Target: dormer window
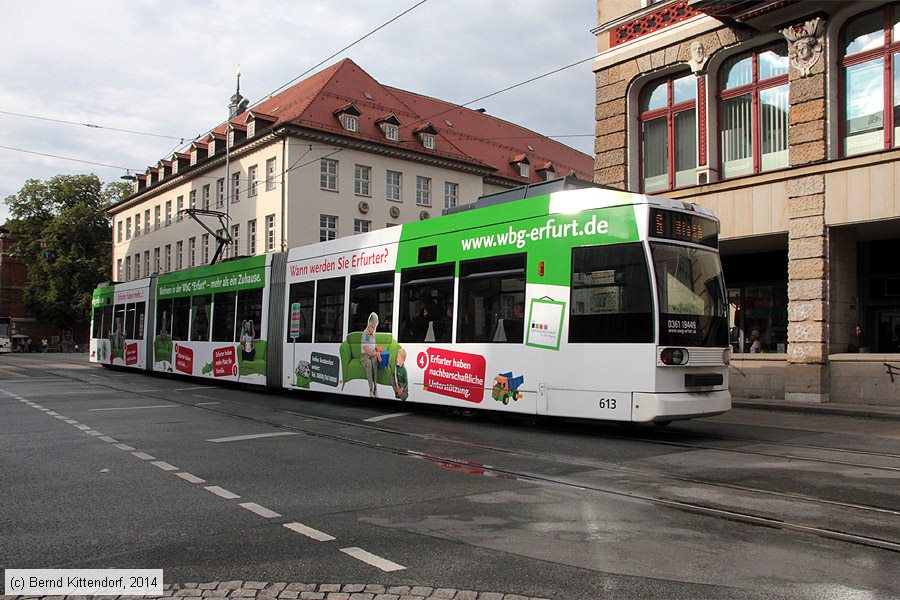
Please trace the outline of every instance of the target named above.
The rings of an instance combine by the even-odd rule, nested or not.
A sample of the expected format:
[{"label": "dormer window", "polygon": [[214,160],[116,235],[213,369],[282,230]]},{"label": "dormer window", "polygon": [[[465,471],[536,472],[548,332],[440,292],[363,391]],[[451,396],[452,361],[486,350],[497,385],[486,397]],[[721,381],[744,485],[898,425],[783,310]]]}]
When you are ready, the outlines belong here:
[{"label": "dormer window", "polygon": [[435,136],[431,134],[423,133],[421,136],[421,141],[423,146],[427,149],[434,150],[435,148]]},{"label": "dormer window", "polygon": [[208,157],[212,158],[215,154],[216,148],[216,141],[217,140],[213,139],[209,141],[208,146]]},{"label": "dormer window", "polygon": [[380,126],[384,135],[387,140],[396,142],[399,141],[399,128],[401,124],[400,120],[393,114],[391,114],[375,122]]},{"label": "dormer window", "polygon": [[198,151],[195,147],[190,153],[191,157],[190,159],[190,163],[192,166],[197,164],[198,160]]},{"label": "dormer window", "polygon": [[344,106],[333,113],[339,120],[343,129],[349,132],[359,132],[359,118],[362,114],[353,102],[349,104]]},{"label": "dormer window", "polygon": [[538,176],[545,181],[551,180],[557,177],[557,173],[552,163],[548,162],[541,166],[536,169]]},{"label": "dormer window", "polygon": [[255,136],[255,129],[256,125],[255,120],[254,121],[250,121],[247,126],[247,137],[249,138]]},{"label": "dormer window", "polygon": [[515,156],[510,162],[511,166],[518,171],[519,176],[523,178],[528,178],[530,175],[530,161],[525,154]]},{"label": "dormer window", "polygon": [[234,146],[235,136],[235,132],[233,128],[228,128],[228,133],[227,140],[228,146],[229,148]]}]

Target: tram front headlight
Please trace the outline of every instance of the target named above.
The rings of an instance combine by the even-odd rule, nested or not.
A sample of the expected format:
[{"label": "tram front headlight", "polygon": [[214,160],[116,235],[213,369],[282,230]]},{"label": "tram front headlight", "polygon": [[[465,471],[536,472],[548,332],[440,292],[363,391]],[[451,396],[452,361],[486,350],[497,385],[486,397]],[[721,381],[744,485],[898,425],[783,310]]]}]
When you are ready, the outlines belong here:
[{"label": "tram front headlight", "polygon": [[664,348],[660,354],[660,359],[663,364],[670,366],[686,365],[689,360],[689,354],[686,349],[678,348]]}]

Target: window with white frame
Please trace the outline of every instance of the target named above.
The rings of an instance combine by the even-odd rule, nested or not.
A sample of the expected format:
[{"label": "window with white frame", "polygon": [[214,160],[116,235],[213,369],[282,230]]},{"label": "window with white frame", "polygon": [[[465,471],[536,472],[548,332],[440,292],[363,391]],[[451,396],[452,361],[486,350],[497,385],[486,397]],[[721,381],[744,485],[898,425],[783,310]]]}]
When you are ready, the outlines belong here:
[{"label": "window with white frame", "polygon": [[444,208],[451,208],[456,207],[458,203],[459,187],[457,183],[449,182],[445,182],[444,197]]},{"label": "window with white frame", "polygon": [[202,187],[202,202],[201,207],[205,210],[209,210],[210,208],[211,195],[210,192],[210,184],[207,184]]},{"label": "window with white frame", "polygon": [[151,275],[150,264],[150,251],[146,250],[143,254],[143,271],[147,276]]},{"label": "window with white frame", "polygon": [[385,138],[390,141],[399,141],[399,130],[398,126],[390,123],[383,123],[384,129]]},{"label": "window with white frame", "polygon": [[416,187],[416,204],[420,206],[431,206],[431,178],[421,176],[417,176]]},{"label": "window with white frame", "polygon": [[123,269],[123,259],[119,258],[121,259],[117,259],[116,268],[116,281],[123,281],[124,272]]},{"label": "window with white frame", "polygon": [[134,274],[135,279],[139,279],[141,277],[140,260],[140,253],[136,253],[133,258],[133,262]]},{"label": "window with white frame", "polygon": [[386,173],[386,199],[394,201],[401,201],[402,181],[402,173],[388,170]]},{"label": "window with white frame", "polygon": [[371,220],[354,219],[354,233],[363,233],[371,231]]},{"label": "window with white frame", "polygon": [[141,215],[139,211],[134,217],[134,237],[140,237],[141,233]]},{"label": "window with white frame", "polygon": [[218,178],[216,185],[216,207],[223,207],[225,200],[225,178]]},{"label": "window with white frame", "polygon": [[231,192],[232,203],[238,202],[240,199],[240,172],[236,172],[231,175],[231,183],[232,187]]},{"label": "window with white frame", "polygon": [[355,164],[354,181],[354,193],[358,195],[370,197],[371,167]]},{"label": "window with white frame", "polygon": [[155,247],[153,252],[154,262],[153,261],[154,268],[154,272],[159,273],[161,265],[161,250],[159,247]]},{"label": "window with white frame", "polygon": [[128,240],[131,238],[131,217],[127,217],[125,221],[125,239]]},{"label": "window with white frame", "polygon": [[276,236],[276,231],[275,214],[266,215],[266,251],[271,252],[275,250]]},{"label": "window with white frame", "polygon": [[435,150],[435,135],[428,133],[421,133],[421,140],[423,145],[426,149]]},{"label": "window with white frame", "polygon": [[176,201],[176,221],[183,221],[183,213],[181,212],[184,208],[184,199],[183,195],[178,195]]},{"label": "window with white frame", "polygon": [[723,178],[730,178],[788,166],[788,123],[789,93],[787,45],[784,41],[737,55],[726,60],[721,69],[719,81],[719,125],[720,139],[719,156]]},{"label": "window with white frame", "polygon": [[151,230],[150,209],[146,209],[144,213],[144,230],[145,234],[149,233]]},{"label": "window with white frame", "polygon": [[529,164],[524,162],[518,162],[518,169],[520,176],[524,178],[528,178],[530,170],[529,169]]},{"label": "window with white frame", "polygon": [[190,237],[188,241],[188,266],[193,268],[196,264],[196,237]]},{"label": "window with white frame", "polygon": [[209,262],[210,237],[208,233],[202,234],[201,243],[201,252],[202,264],[208,264]]},{"label": "window with white frame", "polygon": [[131,257],[129,256],[125,258],[124,277],[125,280],[131,280]]},{"label": "window with white frame", "polygon": [[184,241],[177,241],[175,247],[175,269],[179,270],[183,268],[183,259]]},{"label": "window with white frame", "polygon": [[[216,230],[216,238],[217,236],[216,243],[218,249],[219,240],[225,236],[225,228],[220,228]],[[220,258],[227,258],[229,255],[230,246],[226,244],[222,249],[221,253]]]},{"label": "window with white frame", "polygon": [[231,245],[233,249],[232,256],[240,256],[239,228],[239,224],[233,224],[231,230],[232,243]]},{"label": "window with white frame", "polygon": [[345,129],[350,132],[358,132],[358,119],[356,116],[348,114],[343,114],[342,118]]},{"label": "window with white frame", "polygon": [[639,119],[641,127],[641,154],[640,167],[642,192],[654,192],[696,183],[697,151],[697,120],[696,103],[697,91],[696,76],[688,73],[653,82],[642,90],[639,101],[640,110]]},{"label": "window with white frame", "polygon": [[164,248],[164,266],[165,272],[170,272],[172,264],[172,258],[171,256],[172,252],[172,248],[171,244],[167,244]]},{"label": "window with white frame", "polygon": [[123,220],[119,220],[117,224],[117,242],[120,243],[123,241],[124,222]]},{"label": "window with white frame", "polygon": [[256,122],[257,121],[253,120],[248,123],[247,128],[247,138],[251,138],[251,137],[255,136],[256,132],[255,130],[256,128]]},{"label": "window with white frame", "polygon": [[839,45],[842,89],[840,95],[842,115],[840,124],[842,154],[846,156],[900,146],[900,5],[891,4],[860,15],[847,22],[842,29]]},{"label": "window with white frame", "polygon": [[320,217],[320,241],[324,241],[336,239],[337,235],[337,216],[321,214]]},{"label": "window with white frame", "polygon": [[198,208],[197,207],[197,194],[196,190],[191,190],[189,193],[189,208],[194,209]]},{"label": "window with white frame", "polygon": [[320,162],[320,187],[325,190],[334,191],[338,191],[338,161],[324,158]]},{"label": "window with white frame", "polygon": [[247,253],[250,257],[256,254],[257,236],[257,219],[248,220],[247,227]]},{"label": "window with white frame", "polygon": [[165,225],[168,226],[172,224],[172,202],[173,201],[169,200],[165,202]]},{"label": "window with white frame", "polygon": [[154,208],[154,230],[158,230],[161,225],[161,206],[157,204]]},{"label": "window with white frame", "polygon": [[275,189],[276,164],[276,158],[272,157],[266,161],[266,191]]},{"label": "window with white frame", "polygon": [[258,190],[258,165],[253,165],[248,168],[248,197],[253,197],[257,196]]}]

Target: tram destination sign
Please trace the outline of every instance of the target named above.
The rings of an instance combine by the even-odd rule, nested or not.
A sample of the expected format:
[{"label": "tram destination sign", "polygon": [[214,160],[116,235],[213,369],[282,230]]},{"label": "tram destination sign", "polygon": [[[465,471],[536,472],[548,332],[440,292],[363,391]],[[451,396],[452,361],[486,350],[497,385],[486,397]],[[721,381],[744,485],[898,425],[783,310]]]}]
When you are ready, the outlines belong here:
[{"label": "tram destination sign", "polygon": [[714,248],[718,248],[718,239],[719,229],[717,220],[691,213],[686,213],[655,208],[651,208],[649,233],[650,237],[696,243]]}]

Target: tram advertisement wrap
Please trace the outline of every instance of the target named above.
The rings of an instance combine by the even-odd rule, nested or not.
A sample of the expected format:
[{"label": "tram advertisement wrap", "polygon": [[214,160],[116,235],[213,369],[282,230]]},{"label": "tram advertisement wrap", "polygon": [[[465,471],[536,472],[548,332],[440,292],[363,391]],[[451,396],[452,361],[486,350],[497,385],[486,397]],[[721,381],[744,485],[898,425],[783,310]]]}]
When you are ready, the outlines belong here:
[{"label": "tram advertisement wrap", "polygon": [[175,345],[175,369],[180,372],[187,374],[193,374],[193,350],[181,345]]},{"label": "tram advertisement wrap", "polygon": [[237,376],[237,367],[235,347],[230,346],[213,349],[213,356],[212,371],[214,377],[233,376]]},{"label": "tram advertisement wrap", "polygon": [[424,391],[438,394],[475,403],[481,403],[484,397],[485,373],[486,366],[484,356],[454,351],[445,349],[429,347],[425,352],[420,352],[417,358],[417,366],[424,371]]},{"label": "tram advertisement wrap", "polygon": [[138,364],[138,343],[130,343],[125,345],[125,364],[129,366]]}]

